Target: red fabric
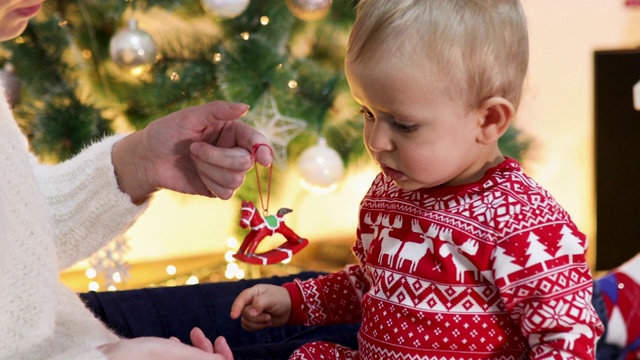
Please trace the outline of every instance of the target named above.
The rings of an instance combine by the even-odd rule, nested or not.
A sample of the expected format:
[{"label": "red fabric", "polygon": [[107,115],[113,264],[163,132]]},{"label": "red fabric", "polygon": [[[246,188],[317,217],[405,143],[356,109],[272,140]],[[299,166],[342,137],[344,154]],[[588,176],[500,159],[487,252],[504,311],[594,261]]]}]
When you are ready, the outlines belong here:
[{"label": "red fabric", "polygon": [[548,193],[523,173],[519,164],[510,158],[477,182],[463,186],[403,191],[382,175],[376,178],[362,202],[356,243],[353,248],[360,264],[349,266],[343,271],[320,278],[299,283],[308,316],[308,326],[351,321],[361,317],[362,326],[359,335],[359,356],[363,359],[411,358],[444,359],[594,359],[596,339],[604,330],[591,304],[592,280],[585,258],[586,239],[567,214]]},{"label": "red fabric", "polygon": [[295,325],[299,325],[307,323],[307,314],[305,311],[305,306],[300,288],[296,284],[295,282],[290,282],[282,285],[289,293],[292,303],[291,315],[289,319],[288,324]]}]

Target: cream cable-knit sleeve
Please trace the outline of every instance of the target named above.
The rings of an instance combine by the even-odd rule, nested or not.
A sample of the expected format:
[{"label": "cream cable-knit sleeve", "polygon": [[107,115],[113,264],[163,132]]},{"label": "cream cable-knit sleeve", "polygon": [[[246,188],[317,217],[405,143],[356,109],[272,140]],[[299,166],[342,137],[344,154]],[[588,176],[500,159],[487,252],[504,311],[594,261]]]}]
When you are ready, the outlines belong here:
[{"label": "cream cable-knit sleeve", "polygon": [[119,190],[111,159],[112,146],[124,135],[114,135],[92,145],[70,160],[54,166],[36,165],[35,172],[41,189],[45,196],[50,209],[54,225],[59,268],[64,269],[91,255],[117,236],[122,236],[146,207],[147,202],[140,206],[133,205],[129,195]]}]

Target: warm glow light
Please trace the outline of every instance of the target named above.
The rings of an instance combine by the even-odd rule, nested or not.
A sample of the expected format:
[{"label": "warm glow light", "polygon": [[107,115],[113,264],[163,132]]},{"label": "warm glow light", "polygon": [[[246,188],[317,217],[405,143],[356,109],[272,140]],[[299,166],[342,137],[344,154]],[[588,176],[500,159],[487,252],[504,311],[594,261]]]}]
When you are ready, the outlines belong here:
[{"label": "warm glow light", "polygon": [[108,287],[108,291],[116,291],[117,289],[117,287],[113,285],[112,285]]},{"label": "warm glow light", "polygon": [[88,287],[90,291],[98,291],[100,287],[100,286],[97,282],[93,281],[89,283]]},{"label": "warm glow light", "polygon": [[318,195],[322,195],[331,193],[338,189],[339,185],[338,183],[335,183],[331,185],[326,187],[322,187],[314,184],[309,183],[309,182],[302,178],[300,178],[299,181],[300,186],[304,189],[314,194]]},{"label": "warm glow light", "polygon": [[194,285],[199,283],[199,280],[197,276],[193,275],[189,277],[186,282],[187,285]]},{"label": "warm glow light", "polygon": [[177,271],[177,268],[173,265],[168,265],[166,268],[166,273],[169,275],[175,275]]},{"label": "warm glow light", "polygon": [[228,269],[224,272],[225,278],[229,279],[233,279],[235,275],[235,272]]},{"label": "warm glow light", "polygon": [[213,62],[215,63],[219,63],[222,59],[222,54],[220,53],[215,53],[213,56]]},{"label": "warm glow light", "polygon": [[90,279],[94,279],[97,275],[97,274],[96,270],[92,268],[88,268],[85,272],[86,277]]},{"label": "warm glow light", "polygon": [[260,21],[261,24],[265,26],[269,24],[270,21],[269,17],[265,16],[261,16]]},{"label": "warm glow light", "polygon": [[135,77],[137,77],[141,75],[145,72],[146,68],[147,67],[143,65],[132,68],[129,73]]},{"label": "warm glow light", "polygon": [[174,82],[178,81],[180,80],[180,76],[177,72],[173,72],[170,76],[170,80]]},{"label": "warm glow light", "polygon": [[112,276],[113,280],[117,283],[121,283],[122,279],[121,280],[121,276],[119,272],[114,272],[114,274]]},{"label": "warm glow light", "polygon": [[234,250],[228,250],[227,252],[226,250],[224,257],[226,262],[227,261],[229,263],[233,263],[235,260],[236,259],[232,256],[236,253]]},{"label": "warm glow light", "polygon": [[240,35],[242,39],[246,41],[250,39],[250,33],[248,32],[242,32]]},{"label": "warm glow light", "polygon": [[230,248],[234,249],[238,248],[239,242],[235,237],[231,237],[227,239],[227,246]]},{"label": "warm glow light", "polygon": [[238,271],[240,270],[238,264],[234,262],[230,262],[232,263],[228,263],[225,272],[225,276],[227,279],[231,279],[237,276]]},{"label": "warm glow light", "polygon": [[238,270],[235,275],[235,278],[238,279],[243,279],[245,276],[245,271],[242,269],[238,269]]},{"label": "warm glow light", "polygon": [[295,89],[299,86],[298,85],[297,81],[292,79],[288,83],[288,87],[291,89]]},{"label": "warm glow light", "polygon": [[90,59],[92,56],[92,52],[89,50],[86,50],[82,51],[82,57],[85,59]]}]

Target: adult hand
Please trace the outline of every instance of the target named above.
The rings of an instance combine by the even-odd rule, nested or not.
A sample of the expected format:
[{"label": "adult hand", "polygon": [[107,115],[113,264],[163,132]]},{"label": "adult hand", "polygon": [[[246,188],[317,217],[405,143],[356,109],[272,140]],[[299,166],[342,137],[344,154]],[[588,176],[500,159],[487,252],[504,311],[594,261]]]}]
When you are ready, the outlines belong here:
[{"label": "adult hand", "polygon": [[260,284],[252,287],[241,292],[232,304],[231,313],[231,318],[236,319],[242,315],[242,327],[249,331],[256,331],[268,327],[285,325],[290,317],[292,304],[288,291],[284,288],[279,286],[266,284]]},{"label": "adult hand", "polygon": [[205,337],[201,330],[196,328],[191,333],[191,340],[194,346],[184,345],[178,340],[157,338],[153,337],[143,337],[132,339],[126,339],[115,342],[102,345],[98,348],[109,360],[142,359],[149,359],[180,360],[184,359],[201,360],[233,360],[233,356],[231,350],[223,337],[218,337],[214,345]]},{"label": "adult hand", "polygon": [[[256,145],[267,143],[265,136],[247,124],[236,120],[248,111],[249,107],[244,104],[215,101],[209,103],[189,108],[170,114],[151,123],[144,129],[129,135],[118,142],[113,148],[112,159],[120,188],[131,196],[133,202],[142,202],[155,190],[165,188],[180,192],[229,199],[244,181],[246,172],[252,168],[254,159],[252,153]],[[257,147],[256,159],[262,166],[269,166],[273,160],[268,147]]]},{"label": "adult hand", "polygon": [[[200,328],[194,327],[190,333],[190,339],[193,346],[205,352],[215,354],[219,354],[223,356],[225,360],[230,359],[234,359],[230,348],[227,343],[225,338],[222,336],[217,337],[213,345]],[[175,337],[172,337],[169,339],[180,343],[179,339]]]}]

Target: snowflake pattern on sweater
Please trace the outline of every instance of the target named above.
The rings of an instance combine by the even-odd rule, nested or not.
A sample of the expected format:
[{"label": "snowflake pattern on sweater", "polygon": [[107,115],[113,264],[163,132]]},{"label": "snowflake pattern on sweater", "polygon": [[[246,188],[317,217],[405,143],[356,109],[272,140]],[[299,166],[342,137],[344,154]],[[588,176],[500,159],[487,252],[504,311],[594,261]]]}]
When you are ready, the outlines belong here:
[{"label": "snowflake pattern on sweater", "polygon": [[[551,195],[525,174],[515,160],[507,159],[487,172],[481,181],[466,185],[409,191],[401,190],[382,174],[378,175],[361,203],[357,240],[353,248],[360,264],[347,266],[343,271],[303,282],[296,281],[304,303],[293,305],[294,317],[302,315],[308,325],[361,321],[358,355],[349,354],[346,358],[375,359],[595,359],[595,342],[604,329],[591,303],[592,279],[585,257],[587,240]],[[310,343],[296,353],[299,358],[320,358],[321,349]],[[339,345],[332,354],[339,352]]]}]

